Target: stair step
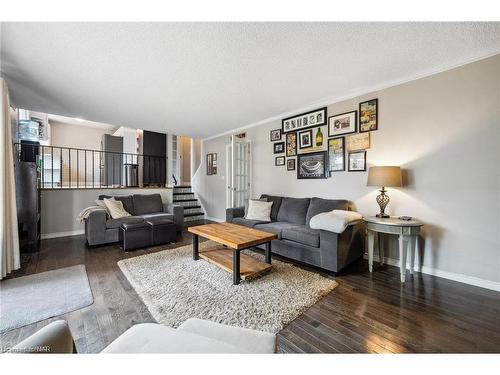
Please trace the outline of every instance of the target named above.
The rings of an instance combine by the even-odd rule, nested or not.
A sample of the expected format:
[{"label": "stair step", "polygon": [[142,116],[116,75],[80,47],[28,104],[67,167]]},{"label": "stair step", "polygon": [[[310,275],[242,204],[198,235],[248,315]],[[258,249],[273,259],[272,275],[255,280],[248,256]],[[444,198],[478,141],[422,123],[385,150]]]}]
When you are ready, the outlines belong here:
[{"label": "stair step", "polygon": [[175,184],[174,189],[187,188],[191,188],[191,186],[189,185],[176,185]]},{"label": "stair step", "polygon": [[192,206],[183,206],[185,210],[199,208],[201,208],[201,205],[196,205]]},{"label": "stair step", "polygon": [[195,212],[197,213],[192,213],[184,214],[184,217],[201,216],[204,216],[204,213],[202,212]]},{"label": "stair step", "polygon": [[176,195],[194,195],[194,193],[192,192],[182,192],[180,193],[173,193],[174,197]]},{"label": "stair step", "polygon": [[199,201],[196,199],[186,199],[182,200],[173,200],[173,203],[182,202]]}]

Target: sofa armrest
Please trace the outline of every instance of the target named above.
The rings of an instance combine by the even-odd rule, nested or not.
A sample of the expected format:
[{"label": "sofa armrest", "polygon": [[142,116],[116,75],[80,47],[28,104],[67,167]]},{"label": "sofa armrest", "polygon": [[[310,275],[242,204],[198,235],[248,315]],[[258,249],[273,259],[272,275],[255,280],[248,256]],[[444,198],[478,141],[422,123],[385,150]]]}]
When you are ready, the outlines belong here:
[{"label": "sofa armrest", "polygon": [[349,225],[343,233],[337,233],[325,230],[320,230],[320,241],[321,267],[334,272],[338,272],[348,265],[361,257],[364,252],[364,243],[362,233],[362,223],[358,223],[353,225]]},{"label": "sofa armrest", "polygon": [[245,207],[243,206],[241,207],[230,208],[226,209],[226,222],[227,222],[231,223],[234,218],[240,217],[244,217],[245,215]]},{"label": "sofa armrest", "polygon": [[106,228],[107,214],[105,210],[97,210],[90,213],[88,217],[85,220],[85,234],[87,241],[90,246],[98,244],[105,242],[105,236]]},{"label": "sofa armrest", "polygon": [[184,208],[183,206],[171,203],[164,203],[163,206],[163,211],[167,213],[170,213],[174,215],[174,224],[176,224],[178,231],[182,231],[182,230],[184,226]]},{"label": "sofa armrest", "polygon": [[76,349],[71,332],[70,331],[67,322],[63,320],[58,320],[47,325],[9,350],[10,353],[26,353],[35,354],[52,353],[67,354],[76,353]]}]

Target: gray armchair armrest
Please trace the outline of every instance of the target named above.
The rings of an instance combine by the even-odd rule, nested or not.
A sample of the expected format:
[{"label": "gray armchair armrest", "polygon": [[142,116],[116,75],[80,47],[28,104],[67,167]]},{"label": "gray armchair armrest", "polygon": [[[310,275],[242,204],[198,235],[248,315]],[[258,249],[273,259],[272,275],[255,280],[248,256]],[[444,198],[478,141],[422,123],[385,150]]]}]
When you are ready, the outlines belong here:
[{"label": "gray armchair armrest", "polygon": [[90,246],[106,242],[105,238],[107,215],[105,210],[97,210],[90,213],[90,214],[85,221],[85,234],[87,241]]},{"label": "gray armchair armrest", "polygon": [[74,344],[73,338],[66,321],[62,320],[58,320],[49,324],[19,343],[8,351],[11,353],[30,353],[37,354],[54,353],[65,354],[76,353],[76,348]]},{"label": "gray armchair armrest", "polygon": [[243,206],[239,207],[231,208],[226,209],[226,222],[232,223],[230,222],[232,222],[234,218],[240,217],[244,217],[245,215],[245,207]]},{"label": "gray armchair armrest", "polygon": [[166,203],[164,204],[163,205],[163,211],[167,213],[170,213],[174,215],[174,224],[176,224],[178,231],[182,231],[182,230],[184,226],[184,208],[183,206],[170,203]]}]

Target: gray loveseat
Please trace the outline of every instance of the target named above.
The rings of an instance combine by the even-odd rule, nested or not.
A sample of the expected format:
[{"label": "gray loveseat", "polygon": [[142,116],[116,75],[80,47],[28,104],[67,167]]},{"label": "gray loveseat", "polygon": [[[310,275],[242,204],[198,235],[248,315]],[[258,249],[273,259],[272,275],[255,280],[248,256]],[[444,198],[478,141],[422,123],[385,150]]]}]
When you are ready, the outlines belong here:
[{"label": "gray loveseat", "polygon": [[244,207],[231,208],[226,210],[226,221],[277,234],[279,239],[272,241],[272,253],[306,264],[318,267],[331,273],[336,274],[344,268],[361,257],[363,253],[363,238],[360,224],[349,226],[343,233],[339,234],[324,230],[311,229],[309,225],[310,219],[317,214],[330,211],[336,209],[349,210],[349,203],[345,200],[334,200],[318,198],[296,198],[262,195],[260,199],[266,199],[273,202],[271,214],[271,222],[266,222],[244,219],[245,211]]},{"label": "gray loveseat", "polygon": [[[182,231],[184,223],[184,208],[179,205],[162,203],[160,194],[136,194],[130,195],[114,196],[115,199],[122,202],[125,210],[133,216],[116,219],[109,218],[104,210],[95,211],[91,213],[85,221],[85,234],[87,242],[90,246],[99,245],[116,242],[119,240],[119,228],[124,223],[136,223],[146,221],[152,221],[165,218],[173,221],[177,228],[178,233]],[[98,199],[111,198],[111,196],[105,195],[100,195]]]}]

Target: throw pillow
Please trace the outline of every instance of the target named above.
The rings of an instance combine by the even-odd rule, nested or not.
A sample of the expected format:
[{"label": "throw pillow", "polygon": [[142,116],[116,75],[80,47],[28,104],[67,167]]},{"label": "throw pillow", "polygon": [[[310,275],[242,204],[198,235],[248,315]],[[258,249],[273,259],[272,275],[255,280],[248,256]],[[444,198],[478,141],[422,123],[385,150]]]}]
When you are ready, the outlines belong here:
[{"label": "throw pillow", "polygon": [[105,204],[104,200],[102,200],[96,199],[95,202],[96,205],[102,208],[106,211],[107,216],[109,217],[111,216],[109,211]]},{"label": "throw pillow", "polygon": [[262,201],[266,202],[268,201],[267,198],[262,198],[258,199],[248,199],[245,201],[244,208],[245,216],[247,215],[248,211],[249,203],[251,200],[258,201]]},{"label": "throw pillow", "polygon": [[123,206],[123,203],[120,201],[112,199],[104,198],[104,202],[110,214],[113,219],[119,219],[119,218],[131,216],[131,214],[126,211]]},{"label": "throw pillow", "polygon": [[248,205],[248,211],[245,218],[251,220],[256,220],[269,222],[271,221],[270,216],[273,202],[269,202],[258,200],[249,200]]}]

